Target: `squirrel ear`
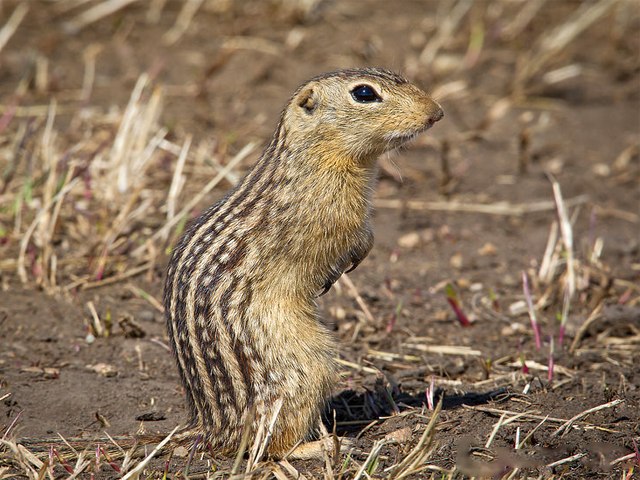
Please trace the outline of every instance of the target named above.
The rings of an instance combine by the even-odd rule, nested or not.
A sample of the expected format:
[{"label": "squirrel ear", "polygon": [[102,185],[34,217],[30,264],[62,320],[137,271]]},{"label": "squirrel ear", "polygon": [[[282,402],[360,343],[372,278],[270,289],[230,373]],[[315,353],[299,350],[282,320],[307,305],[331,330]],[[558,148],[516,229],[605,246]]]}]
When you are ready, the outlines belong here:
[{"label": "squirrel ear", "polygon": [[306,112],[310,114],[316,109],[317,105],[317,101],[316,94],[312,87],[308,87],[308,88],[301,92],[298,97],[298,105],[303,108]]}]

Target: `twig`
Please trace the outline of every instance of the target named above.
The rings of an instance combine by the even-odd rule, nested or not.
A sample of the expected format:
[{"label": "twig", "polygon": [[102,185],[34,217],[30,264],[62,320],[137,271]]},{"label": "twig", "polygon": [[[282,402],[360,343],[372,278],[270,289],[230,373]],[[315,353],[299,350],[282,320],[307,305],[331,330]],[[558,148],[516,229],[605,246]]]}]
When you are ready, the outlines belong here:
[{"label": "twig", "polygon": [[[545,371],[549,371],[549,366],[537,362],[533,360],[527,360],[526,364],[528,368],[532,370]],[[558,365],[554,365],[554,371],[558,373],[562,374],[572,379],[576,374],[568,368]],[[521,361],[513,361],[515,362],[506,363],[505,365],[510,367],[517,368],[521,368]]]},{"label": "twig", "polygon": [[139,274],[146,271],[153,266],[152,261],[143,265],[124,272],[120,274],[102,280],[81,284],[81,289],[86,290],[116,283],[125,279],[130,278]]},{"label": "twig", "polygon": [[[7,440],[10,435],[13,428],[14,428],[18,421],[21,417],[24,410],[20,410],[22,411],[19,411],[6,429],[1,439],[2,441]],[[1,398],[4,399],[8,396],[10,395],[10,393],[6,395]]]},{"label": "twig", "polygon": [[113,180],[107,192],[107,198],[113,199],[118,198],[124,193],[128,191],[133,184],[142,177],[154,151],[158,148],[167,131],[166,129],[161,129],[148,141],[152,127],[156,124],[156,120],[160,113],[161,90],[156,87],[147,101],[143,101],[143,95],[150,81],[149,73],[143,73],[139,77],[131,93],[130,98],[120,123],[118,131],[114,140],[109,159]]},{"label": "twig", "polygon": [[368,321],[373,324],[375,323],[375,319],[353,283],[347,275],[343,274],[339,279],[344,283],[354,296],[357,303]]},{"label": "twig", "polygon": [[556,206],[561,236],[565,247],[567,270],[567,282],[565,286],[568,290],[569,296],[572,297],[575,291],[575,267],[573,245],[573,233],[571,223],[568,216],[567,209],[564,202],[559,184],[552,175],[548,175],[551,182]]},{"label": "twig", "polygon": [[519,154],[518,173],[522,175],[527,173],[528,167],[530,160],[530,151],[531,137],[530,128],[525,127],[520,131],[519,138],[519,148],[518,146]]},{"label": "twig", "polygon": [[357,472],[353,479],[354,480],[358,480],[364,476],[362,475],[366,475],[366,478],[371,478],[366,471],[372,467],[377,460],[380,452],[383,447],[387,444],[387,440],[383,438],[380,440],[376,440],[365,461],[360,467]]},{"label": "twig", "polygon": [[528,309],[531,325],[534,332],[535,341],[537,350],[541,350],[541,337],[539,324],[538,324],[530,290],[529,285],[527,272],[522,271],[523,290],[527,305]]},{"label": "twig", "polygon": [[105,329],[103,326],[94,304],[92,301],[87,302],[87,306],[91,314],[93,321],[93,327],[96,337],[101,337],[105,336]]},{"label": "twig", "polygon": [[548,371],[547,380],[552,383],[553,378],[555,363],[555,348],[554,339],[553,335],[549,335],[549,346],[548,367]]},{"label": "twig", "polygon": [[[9,103],[10,104],[0,104],[0,113],[5,114],[9,113],[16,118],[46,117],[49,113],[50,105],[38,105],[22,106]],[[65,114],[72,114],[77,112],[77,107],[73,107],[69,105],[58,106],[58,115]]]},{"label": "twig", "polygon": [[243,430],[240,443],[238,447],[230,473],[233,476],[239,471],[241,463],[244,458],[252,431],[252,427],[255,416],[255,403],[249,410],[244,420]]},{"label": "twig", "polygon": [[[291,476],[293,478],[299,480],[306,480],[306,477],[297,470],[288,460],[284,459],[278,461],[278,465],[282,466]],[[325,458],[325,462],[329,462],[329,458],[325,449],[323,451]],[[289,477],[283,476],[284,480],[288,480]],[[330,465],[326,465],[329,472],[330,470]]]},{"label": "twig", "polygon": [[37,55],[35,61],[35,69],[34,80],[35,88],[38,93],[46,93],[49,85],[49,62],[48,58],[42,55]]},{"label": "twig", "polygon": [[140,288],[130,284],[125,287],[135,295],[145,300],[152,305],[155,309],[161,313],[164,313],[164,308],[161,302],[159,301],[152,295]]},{"label": "twig", "polygon": [[391,472],[389,477],[397,480],[406,478],[428,467],[425,464],[427,459],[430,455],[432,450],[431,446],[435,435],[435,429],[440,412],[442,408],[443,399],[441,398],[432,414],[428,424],[425,428],[421,437],[416,445]]},{"label": "twig", "polygon": [[547,464],[547,467],[552,468],[563,464],[572,462],[584,457],[588,454],[584,453],[579,453],[569,457]]},{"label": "twig", "polygon": [[266,40],[264,38],[247,36],[230,36],[223,39],[222,49],[237,50],[239,49],[252,50],[263,53],[270,54],[275,56],[280,55],[282,50],[280,44],[272,41]]},{"label": "twig", "polygon": [[159,453],[170,440],[175,433],[180,427],[176,426],[154,449],[150,454],[146,457],[122,478],[122,480],[126,480],[130,478],[137,478],[139,473],[144,469],[151,460],[153,458]]},{"label": "twig", "polygon": [[525,437],[525,438],[515,444],[515,449],[520,449],[526,444],[529,439],[533,437],[534,433],[548,420],[548,416],[547,416],[539,422]]},{"label": "twig", "polygon": [[612,401],[592,408],[584,411],[576,415],[567,421],[562,425],[553,433],[553,437],[560,435],[572,426],[575,422],[588,415],[595,412],[605,409],[614,407],[625,401],[622,399],[617,399]]},{"label": "twig", "polygon": [[431,38],[422,51],[419,58],[420,63],[424,65],[431,65],[442,46],[454,36],[453,32],[460,22],[465,16],[473,4],[472,0],[460,0],[448,9],[449,15],[439,23],[437,31]]},{"label": "twig", "polygon": [[634,459],[637,455],[635,452],[634,453],[628,454],[619,458],[615,459],[608,464],[611,466],[613,466],[619,463],[621,463],[625,461]]},{"label": "twig", "polygon": [[[199,193],[192,197],[191,201],[187,203],[183,209],[170,220],[169,220],[148,239],[148,241],[153,241],[165,236],[170,230],[174,226],[196,206],[226,175],[251,153],[255,147],[255,143],[249,143],[243,147],[217,175],[210,181],[203,188]],[[132,252],[132,256],[139,256],[147,247],[142,245]]]},{"label": "twig", "polygon": [[601,318],[601,313],[605,304],[601,301],[591,313],[585,322],[582,323],[580,327],[576,333],[571,345],[568,351],[573,354],[580,343],[585,334],[592,324],[597,320]]},{"label": "twig", "polygon": [[27,13],[29,9],[27,2],[19,2],[4,26],[0,30],[0,52],[1,52],[15,32]]},{"label": "twig", "polygon": [[273,407],[273,411],[272,416],[266,430],[264,439],[260,446],[256,460],[260,459],[264,456],[271,441],[273,434],[275,424],[278,418],[284,401],[282,397],[280,397],[274,402]]},{"label": "twig", "polygon": [[64,197],[64,195],[74,187],[78,181],[77,177],[61,188],[55,196],[41,209],[24,234],[21,241],[17,267],[19,277],[23,283],[27,283],[28,280],[25,266],[25,261],[26,251],[32,235],[35,229],[43,218],[47,215],[48,210],[52,207],[53,203]]},{"label": "twig", "polygon": [[[504,413],[500,416],[500,417],[498,421],[494,426],[490,435],[487,440],[485,444],[485,448],[489,449],[496,435],[499,430],[503,425],[508,414]],[[515,416],[511,418],[515,419],[517,417]]]},{"label": "twig", "polygon": [[517,96],[524,91],[524,84],[529,80],[556,55],[563,51],[567,46],[571,42],[586,29],[609,11],[618,2],[610,0],[601,0],[594,3],[590,2],[583,4],[562,24],[549,33],[546,29],[538,40],[538,47],[533,49],[533,53],[516,71],[514,78],[514,90]]},{"label": "twig", "polygon": [[[424,211],[441,211],[475,213],[481,213],[495,215],[520,216],[530,213],[553,210],[557,207],[553,201],[544,201],[530,202],[519,204],[512,204],[508,202],[498,202],[491,204],[485,204],[454,202],[440,202],[438,201],[426,202],[416,200],[404,201],[397,199],[378,199],[373,202],[377,208],[382,208],[405,209]],[[564,201],[566,206],[572,206],[586,203],[588,200],[588,195],[581,195]]]},{"label": "twig", "polygon": [[177,17],[174,25],[163,36],[163,42],[167,45],[172,45],[178,41],[188,29],[193,18],[202,4],[204,0],[187,0],[183,5]]},{"label": "twig", "polygon": [[422,359],[420,357],[413,355],[408,355],[390,352],[380,351],[369,348],[367,351],[367,356],[373,356],[371,357],[382,359],[382,360],[391,362],[392,361],[397,360],[405,362],[422,362]]},{"label": "twig", "polygon": [[[517,415],[522,412],[518,412],[487,407],[480,406],[462,405],[465,409],[500,415],[504,414]],[[533,420],[543,420],[554,423],[564,423],[568,421],[566,419],[554,417],[550,417],[546,415],[542,415],[527,413],[522,413],[521,418]]]},{"label": "twig", "polygon": [[594,207],[598,215],[603,216],[607,216],[612,217],[626,221],[632,223],[640,223],[640,216],[636,213],[631,212],[623,210],[612,208],[607,208],[596,205]]},{"label": "twig", "polygon": [[565,292],[563,300],[563,304],[560,323],[559,330],[558,342],[561,348],[562,347],[566,330],[566,323],[568,319],[571,299],[571,297],[567,289]]},{"label": "twig", "polygon": [[77,16],[64,24],[64,28],[70,33],[76,33],[78,32],[87,26],[101,19],[114,13],[132,3],[139,0],[103,0],[102,2],[87,10]]},{"label": "twig", "polygon": [[475,356],[483,356],[481,351],[472,349],[466,346],[456,346],[434,345],[413,344],[409,343],[404,343],[403,346],[424,352],[445,355],[452,355]]},{"label": "twig", "polygon": [[83,51],[84,69],[84,73],[82,86],[80,96],[80,100],[83,102],[89,102],[95,79],[96,65],[96,58],[102,49],[102,47],[95,44],[91,44]]},{"label": "twig", "polygon": [[369,367],[364,366],[362,365],[338,358],[334,358],[334,361],[339,364],[353,369],[357,371],[360,371],[368,373],[378,374],[379,370]]},{"label": "twig", "polygon": [[557,221],[554,221],[550,228],[548,240],[538,274],[538,278],[542,283],[547,284],[552,280],[555,270],[556,262],[554,257],[558,236],[558,225]]},{"label": "twig", "polygon": [[543,7],[547,0],[529,0],[528,2],[524,3],[521,9],[512,21],[503,28],[502,33],[503,38],[508,41],[513,39],[522,32],[536,15],[541,8]]},{"label": "twig", "polygon": [[180,152],[170,187],[167,199],[167,219],[169,220],[175,216],[176,201],[180,191],[184,183],[184,178],[182,174],[188,153],[192,140],[192,135],[188,135]]}]

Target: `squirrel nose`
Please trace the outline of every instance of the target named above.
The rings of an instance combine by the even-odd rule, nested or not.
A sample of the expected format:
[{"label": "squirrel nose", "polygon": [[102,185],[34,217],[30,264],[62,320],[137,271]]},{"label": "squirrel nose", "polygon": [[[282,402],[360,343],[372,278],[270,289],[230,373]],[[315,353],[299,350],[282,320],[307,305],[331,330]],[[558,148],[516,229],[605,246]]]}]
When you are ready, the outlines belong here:
[{"label": "squirrel nose", "polygon": [[434,126],[433,125],[444,117],[444,112],[440,105],[434,102],[436,106],[434,110],[429,116],[426,123],[428,127]]},{"label": "squirrel nose", "polygon": [[436,111],[432,116],[431,118],[434,123],[440,121],[444,116],[444,112],[442,108],[438,105],[438,107]]}]

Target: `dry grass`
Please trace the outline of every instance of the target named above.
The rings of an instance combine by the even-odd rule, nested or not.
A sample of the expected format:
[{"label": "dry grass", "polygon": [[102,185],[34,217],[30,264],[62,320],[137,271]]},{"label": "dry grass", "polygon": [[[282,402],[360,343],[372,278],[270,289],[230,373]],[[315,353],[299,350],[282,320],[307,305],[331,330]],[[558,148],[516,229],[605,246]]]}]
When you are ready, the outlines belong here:
[{"label": "dry grass", "polygon": [[[97,53],[92,50],[83,57],[86,75],[71,100],[56,100],[50,89],[48,60],[42,56],[0,104],[0,157],[4,159],[0,187],[0,238],[10,245],[0,263],[2,276],[16,276],[22,284],[59,295],[116,284],[153,271],[196,210],[203,208],[215,187],[225,189],[237,182],[256,147],[252,142],[241,145],[235,154],[222,138],[213,157],[208,144],[200,144],[188,135],[178,138],[163,122],[164,85],[149,73],[140,73],[126,105],[92,105]],[[275,418],[253,439],[246,438],[234,461],[221,461],[200,452],[168,453],[162,447],[176,430],[144,457],[113,442],[110,448],[77,449],[61,440],[42,453],[15,440],[11,423],[0,441],[0,478],[100,478],[115,475],[125,478],[182,478],[279,479],[323,477],[327,479],[404,478],[460,479],[465,478],[564,478],[561,466],[574,465],[590,453],[588,449],[553,461],[524,459],[520,454],[535,438],[551,439],[575,431],[607,430],[592,414],[623,404],[620,398],[585,409],[571,418],[559,418],[523,402],[521,411],[471,405],[464,408],[489,416],[500,416],[478,447],[460,444],[455,461],[441,462],[439,433],[448,427],[443,417],[443,395],[431,411],[415,405],[399,405],[394,377],[382,375],[373,361],[392,362],[398,371],[411,371],[429,355],[458,358],[468,363],[493,357],[482,346],[440,345],[407,332],[401,346],[411,354],[367,349],[356,361],[337,359],[350,372],[380,376],[383,391],[365,398],[371,412],[386,402],[393,404],[387,419],[405,418],[411,426],[341,449],[335,432],[324,434],[337,446],[306,472],[303,464],[264,458]],[[549,238],[536,268],[524,263],[513,266],[513,273],[523,272],[524,295],[515,294],[509,312],[497,311],[490,296],[482,295],[471,305],[475,318],[495,318],[506,323],[540,322],[551,336],[548,353],[539,354],[544,342],[535,331],[537,349],[512,354],[485,364],[486,378],[465,382],[433,374],[430,395],[445,387],[474,391],[503,387],[527,393],[540,379],[535,371],[546,374],[545,388],[552,391],[580,374],[561,363],[594,347],[627,363],[638,351],[640,331],[623,339],[606,330],[589,346],[584,341],[590,327],[602,318],[604,304],[613,298],[633,307],[640,304],[639,286],[615,277],[602,258],[604,239],[595,237],[582,251],[573,226],[590,201],[588,194],[564,199],[559,182],[549,175],[553,196],[521,203],[384,199],[375,200],[377,208],[515,217],[546,214],[550,225]],[[468,146],[484,136],[514,107],[536,101],[545,87],[576,76],[576,41],[592,26],[617,10],[629,11],[628,1],[601,0],[584,3],[539,34],[530,50],[507,66],[516,72],[500,98],[492,103],[482,121],[436,146],[448,160],[449,145]],[[415,69],[443,61],[442,51],[465,44],[462,66],[440,78],[435,91],[454,102],[470,99],[465,77],[479,67],[486,44],[486,28],[493,8],[513,13],[500,35],[506,43],[524,32],[546,6],[546,0],[525,2],[499,1],[477,4],[468,0],[441,2],[438,24],[416,58]],[[206,9],[218,12],[230,7],[224,2],[201,0],[185,2],[175,15],[162,0],[142,5],[151,24],[168,14],[173,20],[161,39],[168,46],[177,44],[192,30],[199,11]],[[62,1],[54,5],[68,33],[78,33],[126,9],[136,0]],[[352,278],[343,276],[344,293],[355,299],[361,319],[351,338],[356,341],[365,329],[381,322]],[[31,7],[18,3],[0,28],[0,54],[31,12]],[[242,48],[278,55],[282,47],[264,38],[228,37],[223,44],[229,51]],[[637,453],[606,455],[607,467],[619,467],[620,478],[629,479],[640,467]],[[315,16],[320,2],[282,2],[274,2],[307,18]],[[563,348],[567,322],[573,311],[585,312],[568,349]],[[104,337],[107,329],[90,301],[91,332]],[[442,160],[447,196],[456,192],[456,173]],[[511,435],[516,424],[513,447],[508,453],[494,449],[496,438]],[[24,101],[30,88],[44,94],[47,100],[37,104]],[[530,167],[528,146],[521,148],[521,172],[524,176]],[[207,180],[194,195],[183,192],[187,183],[193,193],[198,177],[205,171]],[[127,286],[160,310],[160,302],[139,289]],[[613,212],[630,223],[640,222],[634,212]],[[351,421],[365,424],[361,436],[378,422],[360,418]],[[623,151],[619,162],[629,164],[634,150]],[[534,359],[548,358],[546,365]]]}]

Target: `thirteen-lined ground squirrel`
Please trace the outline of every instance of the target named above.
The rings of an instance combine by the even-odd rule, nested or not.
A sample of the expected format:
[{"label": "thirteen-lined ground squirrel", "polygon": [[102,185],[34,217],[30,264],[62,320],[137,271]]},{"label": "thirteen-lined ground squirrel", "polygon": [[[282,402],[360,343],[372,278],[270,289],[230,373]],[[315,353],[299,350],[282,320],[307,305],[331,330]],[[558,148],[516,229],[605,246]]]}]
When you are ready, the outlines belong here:
[{"label": "thirteen-lined ground squirrel", "polygon": [[371,198],[377,172],[376,159],[382,153],[402,144],[443,118],[442,109],[430,96],[394,73],[379,69],[342,70],[319,76],[299,87],[284,110],[272,140],[248,175],[225,197],[192,223],[176,246],[169,264],[164,296],[169,337],[178,364],[191,415],[190,431],[203,437],[216,451],[231,452],[238,447],[246,422],[254,434],[262,418],[271,419],[279,398],[283,402],[268,450],[271,455],[281,456],[310,433],[334,384],[336,344],[332,335],[318,317],[315,298],[329,288],[345,270],[355,268],[369,252],[374,241],[370,224]]}]

